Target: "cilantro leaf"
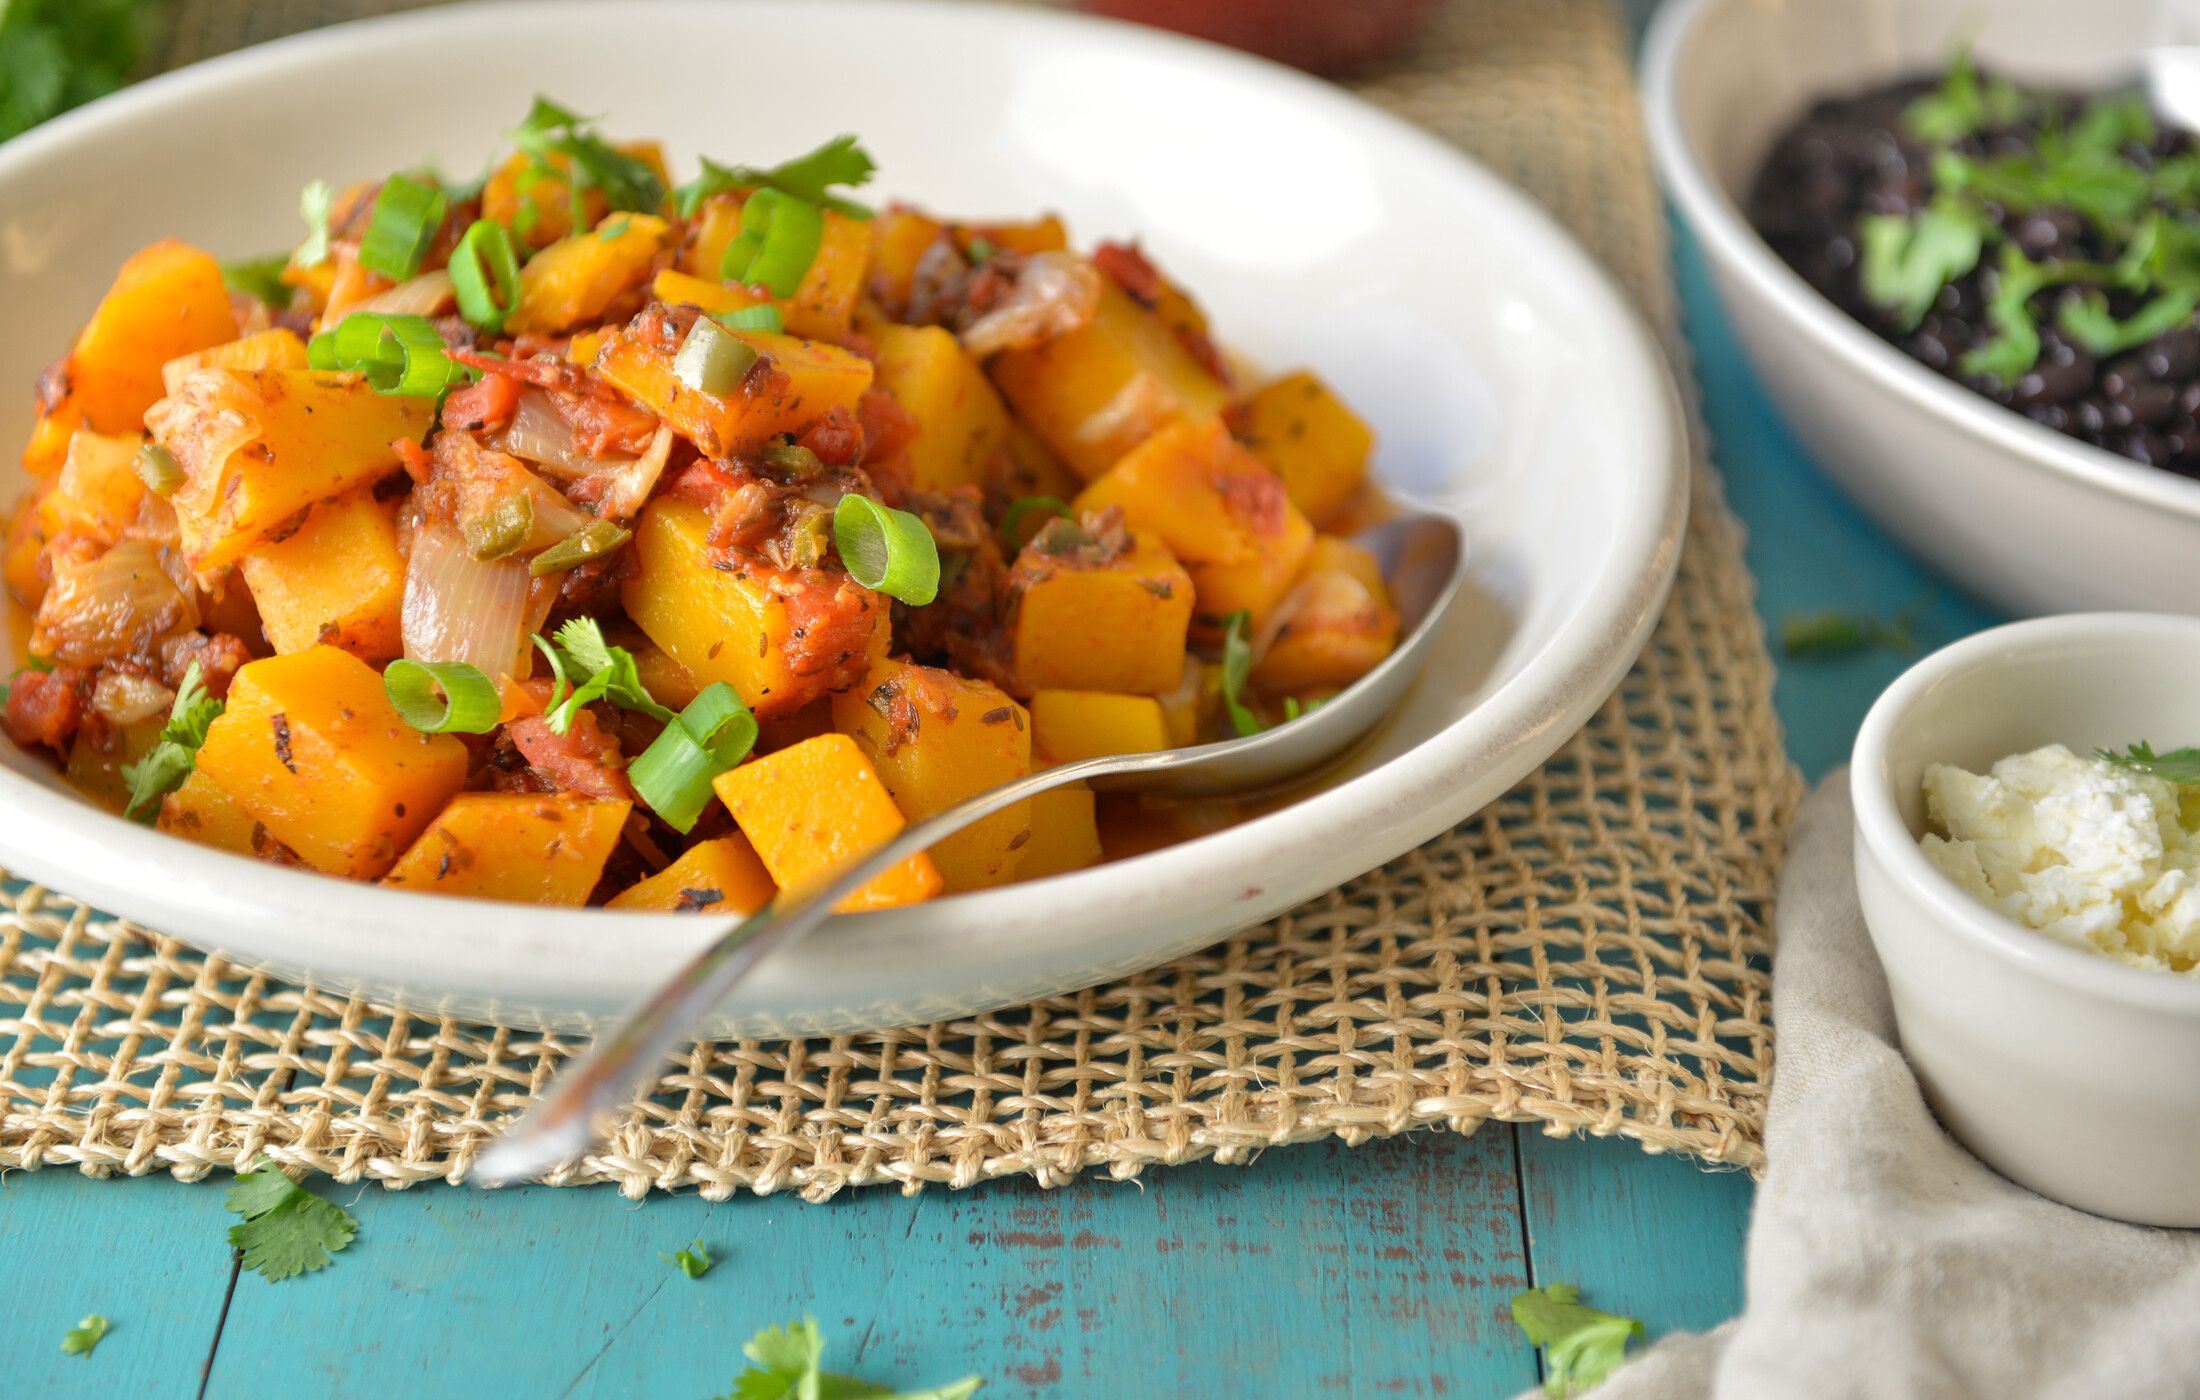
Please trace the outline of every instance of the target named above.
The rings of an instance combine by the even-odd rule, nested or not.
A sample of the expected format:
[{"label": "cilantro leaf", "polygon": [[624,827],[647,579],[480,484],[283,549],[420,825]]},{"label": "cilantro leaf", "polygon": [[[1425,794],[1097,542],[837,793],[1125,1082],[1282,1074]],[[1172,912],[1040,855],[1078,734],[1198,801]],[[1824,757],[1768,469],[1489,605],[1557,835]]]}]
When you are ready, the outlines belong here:
[{"label": "cilantro leaf", "polygon": [[2105,297],[2096,290],[2063,302],[2058,315],[2058,324],[2064,333],[2096,356],[2112,355],[2145,343],[2179,327],[2189,325],[2200,306],[2200,294],[2190,290],[2163,292],[2125,319],[2112,316]]},{"label": "cilantro leaf", "polygon": [[2147,773],[2173,784],[2186,785],[2200,785],[2200,748],[2182,747],[2163,754],[2156,754],[2146,741],[2132,743],[2127,752],[2122,754],[2106,749],[2096,750],[2096,757],[2110,765]]},{"label": "cilantro leaf", "polygon": [[2103,272],[2090,264],[2066,260],[2039,264],[2025,257],[2014,244],[2003,244],[1997,265],[1986,316],[1996,333],[1990,340],[1966,352],[1960,363],[1965,374],[1991,377],[2011,387],[2037,362],[2041,348],[2038,325],[2029,306],[2033,295],[2060,283],[2099,281]]},{"label": "cilantro leaf", "polygon": [[196,753],[205,740],[210,724],[224,712],[224,703],[206,692],[199,663],[192,661],[186,671],[157,745],[136,763],[123,765],[122,776],[131,785],[125,816],[147,822],[157,819],[160,799],[182,785],[195,768]]},{"label": "cilantro leaf", "polygon": [[571,619],[548,641],[536,635],[535,646],[549,658],[554,680],[552,702],[545,716],[556,733],[567,733],[580,709],[599,700],[650,715],[669,725],[677,718],[675,712],[658,703],[648,692],[639,677],[638,664],[631,651],[606,644],[596,619],[584,616]]},{"label": "cilantro leaf", "polygon": [[699,1279],[711,1269],[715,1261],[702,1240],[698,1237],[686,1248],[669,1255],[659,1254],[691,1279]]},{"label": "cilantro leaf", "polygon": [[707,198],[745,188],[770,187],[852,217],[869,219],[873,212],[868,207],[829,192],[833,185],[856,187],[868,183],[877,166],[853,135],[841,135],[807,153],[772,167],[725,166],[703,157],[700,175],[673,191],[677,209],[682,218],[690,218]]},{"label": "cilantro leaf", "polygon": [[544,178],[564,181],[571,203],[571,224],[574,234],[585,230],[585,193],[593,189],[601,192],[612,210],[646,212],[656,210],[666,198],[662,180],[648,163],[615,148],[594,131],[592,120],[539,94],[522,124],[507,134],[530,162],[529,177],[520,183],[530,188]]},{"label": "cilantro leaf", "polygon": [[231,291],[249,295],[275,309],[288,309],[294,289],[281,279],[289,260],[286,254],[271,254],[222,264],[222,273],[225,284]]},{"label": "cilantro leaf", "polygon": [[1514,1295],[1510,1306],[1515,1321],[1532,1343],[1544,1348],[1545,1366],[1544,1390],[1557,1397],[1576,1395],[1600,1381],[1623,1360],[1627,1340],[1643,1338],[1646,1329],[1640,1320],[1581,1305],[1577,1286],[1558,1283]]},{"label": "cilantro leaf", "polygon": [[903,1392],[852,1377],[822,1371],[823,1338],[814,1320],[807,1318],[763,1330],[744,1344],[743,1352],[752,1365],[734,1378],[732,1390],[723,1400],[968,1400],[983,1384],[978,1376],[970,1376],[943,1386]]},{"label": "cilantro leaf", "polygon": [[94,1314],[82,1318],[78,1326],[64,1332],[60,1346],[65,1354],[76,1356],[89,1356],[104,1338],[110,1327],[109,1319],[105,1315]]},{"label": "cilantro leaf", "polygon": [[351,1245],[356,1233],[356,1221],[347,1211],[291,1182],[270,1159],[263,1155],[248,1172],[240,1173],[224,1199],[226,1208],[244,1219],[227,1233],[230,1244],[242,1252],[244,1265],[273,1282],[326,1267],[332,1255]]},{"label": "cilantro leaf", "polygon": [[1973,205],[1942,196],[1914,217],[1894,215],[1864,215],[1859,221],[1861,287],[1869,300],[1895,314],[1903,330],[1916,328],[1949,282],[1966,275],[1977,266],[1984,246],[1987,222]]},{"label": "cilantro leaf", "polygon": [[2021,90],[2005,80],[1995,79],[1981,82],[1967,46],[1955,51],[1938,89],[1915,100],[1905,111],[1902,119],[1914,137],[1932,144],[1952,143],[1986,129],[2011,126],[2023,118],[2030,105]]},{"label": "cilantro leaf", "polygon": [[1252,664],[1249,612],[1241,609],[1233,612],[1224,619],[1225,630],[1221,664],[1220,694],[1237,734],[1242,737],[1258,733],[1265,726],[1243,703],[1242,695]]},{"label": "cilantro leaf", "polygon": [[333,188],[324,179],[307,182],[300,192],[299,214],[309,227],[307,237],[296,250],[295,258],[301,268],[309,268],[325,263],[330,255],[331,228],[330,221],[334,196]]},{"label": "cilantro leaf", "polygon": [[7,139],[58,113],[119,88],[137,66],[146,43],[151,7],[149,0],[10,0],[0,6],[0,140]]}]

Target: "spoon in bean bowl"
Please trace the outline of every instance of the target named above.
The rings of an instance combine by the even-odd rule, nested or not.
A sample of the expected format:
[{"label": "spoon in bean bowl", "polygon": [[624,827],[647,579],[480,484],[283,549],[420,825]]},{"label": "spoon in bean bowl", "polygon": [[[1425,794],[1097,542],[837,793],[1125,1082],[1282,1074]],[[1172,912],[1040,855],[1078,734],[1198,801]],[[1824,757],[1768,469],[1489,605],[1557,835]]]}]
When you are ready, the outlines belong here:
[{"label": "spoon in bean bowl", "polygon": [[1097,790],[1208,799],[1274,789],[1317,772],[1348,754],[1393,710],[1418,675],[1466,576],[1466,552],[1459,524],[1440,514],[1405,514],[1376,524],[1353,539],[1379,562],[1401,620],[1402,641],[1382,663],[1322,705],[1250,735],[1187,748],[1094,758],[1048,768],[986,792],[909,827],[828,882],[792,899],[785,898],[725,929],[714,941],[547,1086],[540,1098],[472,1165],[471,1180],[492,1186],[535,1177],[587,1150],[608,1117],[631,1100],[713,1010],[766,959],[822,924],[842,899],[905,860],[989,815],[1053,789],[1082,782]]}]

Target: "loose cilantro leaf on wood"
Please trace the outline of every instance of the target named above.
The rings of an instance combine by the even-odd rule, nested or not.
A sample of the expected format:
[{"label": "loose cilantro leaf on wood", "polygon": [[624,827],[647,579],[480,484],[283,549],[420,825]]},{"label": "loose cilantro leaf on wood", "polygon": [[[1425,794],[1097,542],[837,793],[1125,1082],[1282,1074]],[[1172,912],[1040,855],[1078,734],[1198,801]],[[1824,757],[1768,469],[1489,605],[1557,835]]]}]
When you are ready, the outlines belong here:
[{"label": "loose cilantro leaf on wood", "polygon": [[239,1175],[225,1198],[226,1208],[244,1219],[228,1232],[229,1242],[243,1253],[243,1264],[273,1282],[326,1267],[333,1254],[347,1248],[356,1235],[356,1221],[347,1211],[291,1182],[270,1159],[262,1156],[250,1171]]},{"label": "loose cilantro leaf on wood", "polygon": [[60,1347],[66,1354],[76,1356],[89,1356],[106,1335],[110,1327],[109,1319],[103,1315],[95,1314],[82,1318],[78,1326],[64,1332]]},{"label": "loose cilantro leaf on wood", "polygon": [[675,1266],[690,1279],[698,1279],[708,1272],[715,1262],[703,1241],[698,1237],[686,1248],[669,1255],[659,1255]]},{"label": "loose cilantro leaf on wood", "polygon": [[721,1400],[968,1400],[983,1383],[974,1375],[944,1386],[904,1392],[851,1377],[822,1371],[823,1338],[813,1319],[806,1319],[763,1330],[742,1347],[752,1365],[734,1378],[732,1391]]},{"label": "loose cilantro leaf on wood", "polygon": [[224,703],[206,692],[199,663],[191,662],[175,695],[170,717],[163,729],[158,744],[136,763],[123,765],[122,776],[130,785],[130,796],[124,814],[133,819],[149,822],[157,818],[161,798],[181,786],[195,768],[196,753],[203,743],[211,723],[225,711]]},{"label": "loose cilantro leaf on wood", "polygon": [[1581,1305],[1578,1287],[1556,1282],[1550,1286],[1514,1294],[1510,1307],[1515,1321],[1532,1343],[1545,1348],[1544,1390],[1556,1397],[1575,1396],[1602,1380],[1623,1359],[1627,1340],[1643,1338],[1646,1329],[1640,1320]]},{"label": "loose cilantro leaf on wood", "polygon": [[1864,215],[1859,222],[1861,287],[1871,301],[1895,313],[1903,330],[1915,329],[1948,283],[1971,272],[1980,261],[1986,234],[1986,221],[1976,208],[1951,198],[1941,198],[1913,218],[1896,215]]},{"label": "loose cilantro leaf on wood", "polygon": [[148,0],[8,0],[0,5],[0,141],[13,136],[65,110],[120,88],[136,67],[145,47],[152,8]]},{"label": "loose cilantro leaf on wood", "polygon": [[2130,745],[2128,751],[2120,754],[2112,750],[2097,750],[2097,757],[2110,765],[2147,773],[2170,783],[2184,785],[2200,785],[2200,748],[2182,747],[2163,754],[2156,754],[2147,742],[2141,741]]}]

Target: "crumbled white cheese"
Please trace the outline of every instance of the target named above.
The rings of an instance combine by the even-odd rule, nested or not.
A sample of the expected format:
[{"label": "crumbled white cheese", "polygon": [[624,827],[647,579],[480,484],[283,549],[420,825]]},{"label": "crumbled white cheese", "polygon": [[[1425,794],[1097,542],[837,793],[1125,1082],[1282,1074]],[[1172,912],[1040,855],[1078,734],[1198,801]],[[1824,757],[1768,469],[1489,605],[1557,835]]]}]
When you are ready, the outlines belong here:
[{"label": "crumbled white cheese", "polygon": [[2200,975],[2200,835],[2183,824],[2179,787],[2146,774],[2076,755],[2060,744],[2003,758],[1984,776],[1946,764],[1929,767],[1923,783],[1932,832],[1921,839],[1924,852],[1937,867],[1975,897],[2014,920],[2078,947],[2130,965]]}]

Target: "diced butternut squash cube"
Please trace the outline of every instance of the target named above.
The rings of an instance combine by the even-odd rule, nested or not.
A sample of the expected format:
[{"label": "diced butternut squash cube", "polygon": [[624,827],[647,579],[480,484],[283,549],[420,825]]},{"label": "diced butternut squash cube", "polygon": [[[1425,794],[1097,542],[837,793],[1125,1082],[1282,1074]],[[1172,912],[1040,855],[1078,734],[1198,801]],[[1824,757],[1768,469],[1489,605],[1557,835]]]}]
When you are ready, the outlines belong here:
[{"label": "diced butternut squash cube", "polygon": [[836,346],[768,332],[732,332],[762,355],[731,393],[721,398],[686,386],[675,376],[675,358],[700,312],[656,303],[642,311],[607,343],[594,362],[594,368],[710,456],[725,457],[760,447],[779,434],[795,434],[837,408],[852,412],[874,378],[872,362]]},{"label": "diced butternut squash cube", "polygon": [[1025,424],[1012,418],[1010,429],[1002,450],[996,453],[989,464],[985,490],[988,502],[997,513],[1020,498],[1049,495],[1068,502],[1085,484]]},{"label": "diced butternut squash cube", "polygon": [[905,208],[891,208],[880,213],[872,222],[872,248],[867,291],[886,306],[900,312],[908,301],[918,260],[947,231],[944,224],[921,213]]},{"label": "diced butternut squash cube", "polygon": [[1214,662],[1202,662],[1196,655],[1186,655],[1182,676],[1177,684],[1157,697],[1163,711],[1170,747],[1191,747],[1201,742],[1219,720],[1222,711],[1220,666]]},{"label": "diced butternut squash cube", "polygon": [[233,680],[225,712],[212,723],[197,760],[199,769],[312,868],[353,879],[373,879],[385,874],[462,786],[469,766],[466,747],[454,736],[423,734],[406,725],[388,701],[378,672],[347,652],[324,646],[247,663]]},{"label": "diced butternut squash cube", "polygon": [[1019,555],[1008,580],[1012,672],[1020,694],[1046,689],[1082,689],[1156,695],[1178,684],[1181,676],[1194,597],[1190,577],[1153,533],[1129,530],[1119,551],[1092,545],[1067,553],[1049,552],[1057,532],[1043,531]]},{"label": "diced butternut squash cube", "polygon": [[1160,702],[1151,696],[1080,690],[1047,689],[1034,693],[1031,703],[1034,745],[1046,764],[1057,765],[1098,757],[1154,752],[1171,747],[1170,734]]},{"label": "diced butternut squash cube", "polygon": [[[749,761],[719,776],[713,786],[779,887],[791,897],[816,889],[900,833],[907,820],[857,743],[844,734],[825,734]],[[898,906],[927,900],[941,891],[942,877],[929,856],[920,851],[844,899],[837,907],[841,913]]]},{"label": "diced butternut squash cube", "polygon": [[943,491],[961,485],[984,486],[990,465],[1009,443],[1010,418],[996,391],[953,334],[942,327],[882,324],[874,331],[878,386],[888,391],[917,422],[918,433],[900,455],[908,468],[902,475],[920,490]]},{"label": "diced butternut squash cube", "polygon": [[391,508],[376,500],[370,488],[360,488],[312,509],[296,532],[247,554],[239,565],[256,604],[265,638],[277,653],[299,652],[321,644],[338,647],[374,664],[402,655],[402,611],[406,569]]},{"label": "diced butternut squash cube", "polygon": [[148,414],[149,427],[185,471],[185,481],[172,496],[185,556],[202,573],[230,564],[281,533],[309,507],[376,482],[399,466],[394,441],[421,438],[436,411],[434,399],[377,394],[360,374],[209,369],[192,372]]},{"label": "diced butternut squash cube", "polygon": [[578,906],[586,904],[623,832],[632,804],[624,799],[602,800],[566,793],[473,793],[454,796],[381,881],[388,886],[432,893],[548,906]]},{"label": "diced butternut squash cube", "polygon": [[[980,793],[1031,773],[1031,735],[1025,709],[996,686],[934,668],[891,660],[879,662],[857,687],[833,700],[835,728],[857,741],[904,814],[914,821],[930,817]],[[929,853],[951,892],[996,886],[1014,879],[1018,849],[1031,838],[1030,804],[1019,803],[941,841]]]},{"label": "diced butternut squash cube", "polygon": [[768,295],[737,284],[723,282],[670,268],[657,273],[652,284],[652,295],[658,301],[670,306],[694,306],[713,316],[772,303]]},{"label": "diced butternut squash cube", "polygon": [[1080,513],[1119,507],[1127,524],[1156,533],[1193,577],[1200,617],[1211,622],[1245,609],[1258,628],[1299,572],[1313,543],[1313,528],[1289,498],[1281,480],[1235,441],[1217,420],[1165,428],[1132,451],[1076,499]]},{"label": "diced butternut squash cube", "polygon": [[1031,838],[1019,853],[1018,880],[1034,880],[1089,867],[1102,861],[1103,853],[1096,823],[1094,794],[1081,783],[1044,792],[1033,798]]},{"label": "diced butternut squash cube", "polygon": [[514,334],[558,334],[599,319],[623,295],[648,281],[656,258],[669,242],[671,225],[657,215],[621,213],[589,232],[567,236],[538,253],[521,267],[519,299],[507,327]]},{"label": "diced butternut squash cube", "polygon": [[159,743],[166,718],[165,712],[127,725],[116,725],[96,718],[79,728],[65,762],[65,777],[73,789],[109,811],[121,812],[129,800],[131,784],[121,770],[139,761]]},{"label": "diced butternut squash cube", "polygon": [[1150,436],[1173,423],[1214,421],[1226,405],[1229,391],[1184,349],[1164,323],[1111,283],[1104,283],[1093,320],[1082,328],[1030,348],[1005,351],[991,360],[989,371],[1011,407],[1083,478],[1094,479]]},{"label": "diced butternut squash cube", "polygon": [[883,651],[890,628],[890,609],[875,595],[857,589],[834,596],[838,624],[826,624],[824,613],[798,637],[786,596],[762,576],[715,568],[708,544],[709,518],[700,508],[666,496],[652,501],[635,525],[634,570],[621,587],[627,613],[649,638],[702,685],[725,680],[760,718],[786,714],[862,673],[869,656]]},{"label": "diced butternut squash cube", "polygon": [[[83,412],[72,403],[64,401],[50,408],[42,407],[24,451],[22,460],[26,471],[34,480],[51,477],[59,471],[64,462],[69,442],[75,432],[87,425]],[[65,371],[65,360],[54,371]]]},{"label": "diced butternut squash cube", "polygon": [[749,914],[765,907],[776,896],[777,888],[747,839],[737,835],[698,842],[665,868],[610,899],[607,907],[620,910],[725,914]]},{"label": "diced butternut squash cube", "polygon": [[245,370],[306,370],[309,366],[308,346],[302,338],[290,329],[275,327],[169,360],[161,369],[165,393],[173,393],[184,376],[196,370],[210,368]]},{"label": "diced butternut squash cube", "polygon": [[178,789],[163,799],[157,823],[159,829],[191,841],[249,857],[258,854],[255,833],[259,822],[237,801],[200,771],[194,771]]},{"label": "diced butternut squash cube", "polygon": [[85,429],[73,435],[63,467],[40,504],[40,528],[49,539],[65,533],[83,534],[112,545],[136,520],[147,491],[135,468],[136,457],[145,440],[140,433],[101,434]]},{"label": "diced butternut squash cube", "polygon": [[79,337],[66,362],[66,402],[82,412],[91,427],[105,434],[141,430],[145,413],[163,394],[162,366],[171,359],[234,339],[239,329],[219,264],[210,255],[175,240],[162,240],[129,257]]},{"label": "diced butternut squash cube", "polygon": [[[483,217],[503,223],[523,247],[544,248],[573,232],[570,215],[571,199],[564,179],[538,175],[534,159],[525,152],[514,152],[491,175],[482,189]],[[645,140],[613,142],[614,148],[645,163],[668,185],[666,161],[659,143]],[[608,213],[608,203],[602,191],[591,187],[583,192],[584,219],[588,227],[594,228]],[[560,151],[548,155],[548,163],[563,171],[570,159]]]},{"label": "diced butternut squash cube", "polygon": [[1347,686],[1385,659],[1397,645],[1400,623],[1374,556],[1347,541],[1324,535],[1317,539],[1304,572],[1277,609],[1275,634],[1252,672],[1253,685],[1271,694],[1294,694]]},{"label": "diced butternut squash cube", "polygon": [[[826,209],[818,251],[792,296],[775,302],[782,307],[786,328],[792,334],[837,342],[847,336],[872,254],[873,232],[868,222]],[[679,268],[691,278],[717,282],[723,281],[722,265],[726,247],[739,234],[745,195],[725,195],[709,200],[698,213],[692,237],[680,257]],[[753,300],[777,300],[743,290]]]},{"label": "diced butternut squash cube", "polygon": [[971,253],[980,239],[996,247],[1025,255],[1064,250],[1067,246],[1067,231],[1061,219],[1052,213],[1033,220],[1006,222],[967,223],[955,227],[958,246]]},{"label": "diced butternut squash cube", "polygon": [[1326,522],[1359,491],[1370,461],[1374,438],[1369,426],[1311,372],[1302,371],[1270,383],[1232,410],[1229,418],[1236,433],[1265,465],[1282,479],[1293,503],[1316,525]]}]

